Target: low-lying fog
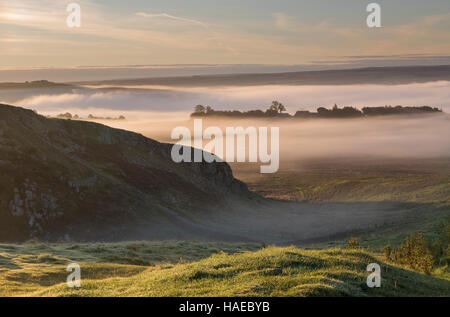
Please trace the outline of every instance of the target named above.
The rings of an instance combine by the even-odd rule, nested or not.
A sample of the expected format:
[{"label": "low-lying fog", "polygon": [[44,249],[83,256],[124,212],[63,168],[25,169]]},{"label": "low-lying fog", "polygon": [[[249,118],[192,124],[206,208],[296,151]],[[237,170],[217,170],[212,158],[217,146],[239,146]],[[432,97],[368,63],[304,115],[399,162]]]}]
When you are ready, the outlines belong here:
[{"label": "low-lying fog", "polygon": [[[379,156],[396,158],[409,157],[433,157],[450,156],[450,118],[445,115],[428,115],[423,117],[399,117],[360,119],[334,119],[301,120],[295,119],[261,120],[203,120],[203,129],[210,126],[216,126],[225,131],[226,127],[240,126],[244,128],[251,127],[280,127],[280,160],[297,160],[322,157],[373,156]],[[171,140],[171,132],[174,127],[186,126],[193,132],[193,123],[188,121],[155,122],[140,120],[139,121],[109,122],[103,122],[109,125],[123,129],[136,131],[154,139],[166,142],[176,142]],[[209,141],[205,140],[204,145]]]},{"label": "low-lying fog", "polygon": [[[64,112],[70,112],[86,118],[89,114],[101,117],[117,117],[125,114],[127,121],[102,121],[106,125],[138,132],[160,141],[176,143],[170,138],[172,129],[178,126],[187,126],[192,129],[192,122],[189,122],[189,114],[196,104],[210,105],[217,110],[231,110],[266,109],[273,99],[284,103],[290,113],[294,114],[297,109],[315,109],[319,106],[331,107],[335,103],[341,106],[347,105],[360,107],[367,106],[402,105],[417,106],[428,105],[450,111],[450,82],[434,82],[434,83],[391,86],[363,85],[357,86],[276,86],[254,87],[172,89],[158,87],[134,88],[82,90],[61,94],[36,93],[13,104],[35,109],[41,114],[54,115]],[[304,159],[347,157],[355,156],[359,157],[420,158],[450,156],[450,121],[448,115],[425,115],[418,117],[389,117],[364,119],[314,120],[279,119],[275,120],[209,120],[204,123],[204,127],[213,126],[224,128],[228,126],[257,127],[274,126],[280,128],[280,158],[281,164],[288,162],[300,163]],[[4,100],[8,92],[0,90],[0,100]]]},{"label": "low-lying fog", "polygon": [[294,113],[298,110],[313,110],[320,106],[331,107],[336,103],[341,106],[354,106],[358,107],[371,106],[399,105],[420,106],[427,105],[441,108],[450,112],[450,82],[431,82],[433,83],[398,85],[359,85],[337,86],[274,86],[195,88],[145,87],[147,86],[111,88],[113,87],[73,89],[60,94],[57,89],[44,91],[32,90],[25,91],[15,90],[0,90],[0,101],[2,101],[33,108],[44,114],[55,114],[62,111],[71,110],[81,115],[86,115],[94,111],[103,111],[102,115],[106,116],[113,111],[130,112],[127,116],[132,117],[134,111],[158,111],[167,112],[180,111],[189,112],[197,104],[209,105],[218,110],[232,110],[266,109],[273,100],[278,100],[285,104],[289,112]]}]

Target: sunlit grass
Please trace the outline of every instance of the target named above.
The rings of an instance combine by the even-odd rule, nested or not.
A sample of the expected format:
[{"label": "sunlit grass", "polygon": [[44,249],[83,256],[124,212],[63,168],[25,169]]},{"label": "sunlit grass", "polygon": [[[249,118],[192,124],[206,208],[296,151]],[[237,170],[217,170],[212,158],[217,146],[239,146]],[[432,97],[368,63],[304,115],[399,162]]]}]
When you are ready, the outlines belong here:
[{"label": "sunlit grass", "polygon": [[285,199],[313,202],[356,202],[381,202],[386,201],[393,202],[428,203],[450,206],[450,175],[445,172],[440,174],[386,173],[333,172],[321,173],[298,173],[292,172],[277,176],[271,175],[254,179],[249,176],[248,180],[244,175],[242,179],[250,184],[250,188],[268,198]]},{"label": "sunlit grass", "polygon": [[[54,244],[0,245],[0,296],[7,296],[450,296],[450,281],[445,279],[444,271],[441,278],[429,276],[384,263],[381,257],[362,250],[332,249],[318,250],[304,250],[293,247],[282,248],[276,247],[261,248],[257,245],[248,245],[178,242],[138,242],[134,243],[74,245]],[[67,277],[66,264],[76,262],[81,265],[82,285],[81,289],[70,289],[65,283]],[[367,265],[374,262],[382,265],[382,288],[370,289],[366,286]],[[135,263],[137,258],[150,262]],[[108,258],[115,253],[116,258]]]}]

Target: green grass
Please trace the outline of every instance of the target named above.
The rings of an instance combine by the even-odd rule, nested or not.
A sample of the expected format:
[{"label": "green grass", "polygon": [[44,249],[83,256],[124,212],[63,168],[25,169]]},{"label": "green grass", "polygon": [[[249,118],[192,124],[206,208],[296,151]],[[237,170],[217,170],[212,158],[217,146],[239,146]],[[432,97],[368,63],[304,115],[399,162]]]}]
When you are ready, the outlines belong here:
[{"label": "green grass", "polygon": [[450,206],[450,174],[446,173],[427,174],[411,173],[388,173],[330,172],[308,172],[302,173],[298,172],[280,173],[276,175],[260,176],[253,178],[242,177],[243,180],[249,183],[251,189],[269,198],[314,202],[353,202],[357,201],[362,202],[388,201],[393,202],[430,203],[446,206]]},{"label": "green grass", "polygon": [[314,184],[307,186],[298,186],[297,191],[300,199],[309,201],[322,200],[359,201],[387,201],[418,202],[425,203],[436,202],[446,204],[450,204],[450,188],[448,185],[450,177],[445,175],[365,175],[363,176],[341,177],[318,184]]},{"label": "green grass", "polygon": [[[381,257],[362,250],[332,249],[316,250],[306,250],[293,247],[282,248],[276,247],[261,248],[261,246],[249,244],[200,243],[186,242],[136,242],[113,244],[50,244],[0,245],[0,296],[450,296],[450,280],[422,274],[397,266],[384,263]],[[66,265],[74,261],[81,265],[82,285],[81,289],[69,289],[65,283],[67,276]],[[382,265],[382,288],[370,290],[366,285],[367,265],[374,262]]]},{"label": "green grass", "polygon": [[0,244],[0,296],[19,296],[53,285],[58,284],[65,280],[68,274],[65,270],[68,264],[74,262],[82,265],[84,278],[95,280],[106,278],[127,276],[134,275],[156,265],[167,265],[197,261],[220,252],[232,253],[257,250],[262,246],[255,244],[205,243],[173,241],[165,242],[135,242],[113,243],[69,244],[47,244],[32,242],[20,245]]},{"label": "green grass", "polygon": [[[409,226],[405,226],[401,225],[387,228],[376,228],[359,233],[355,235],[362,247],[368,250],[376,252],[381,252],[383,247],[389,244],[398,246],[409,236],[416,233],[421,232],[426,240],[435,241],[440,238],[444,229],[444,225],[446,222],[450,222],[450,217],[448,213],[443,212],[441,216],[428,217],[421,219],[421,223],[416,223]],[[316,248],[341,248],[347,246],[347,240],[344,239],[309,245]]]}]

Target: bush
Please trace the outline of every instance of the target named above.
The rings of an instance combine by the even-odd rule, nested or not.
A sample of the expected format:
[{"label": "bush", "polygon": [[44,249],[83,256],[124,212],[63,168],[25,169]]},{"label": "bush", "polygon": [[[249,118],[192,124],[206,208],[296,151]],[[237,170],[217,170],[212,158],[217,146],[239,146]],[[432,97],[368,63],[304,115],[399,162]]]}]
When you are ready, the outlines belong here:
[{"label": "bush", "polygon": [[383,248],[384,256],[386,260],[387,261],[391,261],[392,249],[391,245],[389,244],[387,245]]},{"label": "bush", "polygon": [[360,249],[361,247],[361,246],[357,238],[353,237],[347,242],[347,248],[350,249]]},{"label": "bush", "polygon": [[428,247],[427,243],[423,237],[422,233],[417,233],[419,234],[412,235],[406,238],[405,242],[398,247],[394,248],[392,254],[394,262],[407,266],[415,270],[421,271],[427,274],[430,274],[434,266],[435,260],[432,253]]}]

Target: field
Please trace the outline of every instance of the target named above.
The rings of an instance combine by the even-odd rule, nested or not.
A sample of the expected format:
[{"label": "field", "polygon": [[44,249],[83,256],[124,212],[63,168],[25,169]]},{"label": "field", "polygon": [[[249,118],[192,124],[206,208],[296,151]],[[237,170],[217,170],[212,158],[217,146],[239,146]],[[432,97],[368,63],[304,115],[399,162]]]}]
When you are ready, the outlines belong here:
[{"label": "field", "polygon": [[279,172],[275,174],[259,174],[248,165],[234,164],[233,169],[237,177],[249,184],[250,189],[268,198],[307,202],[403,202],[444,206],[450,206],[450,161],[447,157],[440,159],[392,159],[388,160],[362,159],[310,160],[296,164],[289,162],[282,164]]},{"label": "field", "polygon": [[[433,237],[435,229],[450,212],[450,163],[448,159],[375,160],[327,160],[307,161],[295,167],[288,163],[278,173],[265,175],[256,173],[248,166],[243,167],[238,165],[233,166],[236,176],[248,184],[250,189],[264,197],[275,200],[295,201],[310,205],[320,205],[324,203],[342,203],[352,204],[358,202],[363,206],[367,204],[379,203],[381,208],[419,210],[414,215],[405,214],[400,223],[390,223],[388,218],[383,225],[376,225],[371,229],[357,230],[351,234],[357,236],[368,241],[366,247],[379,247],[392,241],[398,243],[410,233],[419,231]],[[329,246],[342,245],[340,241],[330,241],[319,246]]]}]

